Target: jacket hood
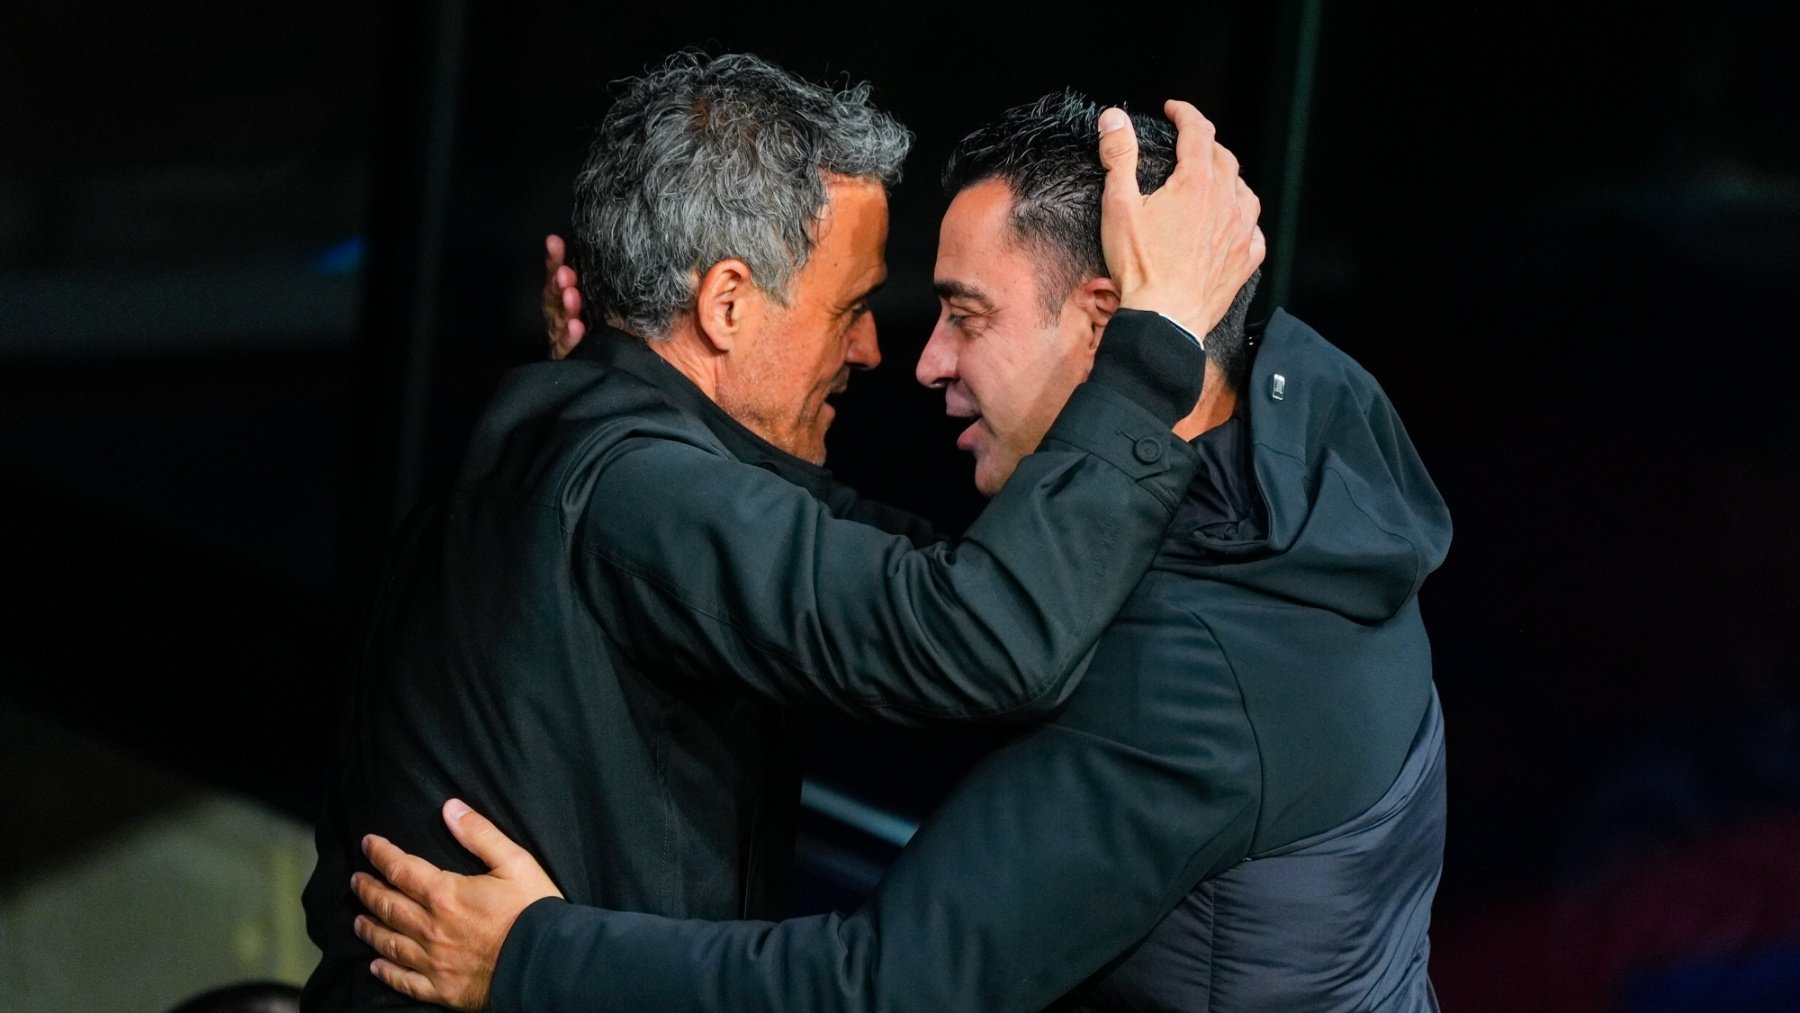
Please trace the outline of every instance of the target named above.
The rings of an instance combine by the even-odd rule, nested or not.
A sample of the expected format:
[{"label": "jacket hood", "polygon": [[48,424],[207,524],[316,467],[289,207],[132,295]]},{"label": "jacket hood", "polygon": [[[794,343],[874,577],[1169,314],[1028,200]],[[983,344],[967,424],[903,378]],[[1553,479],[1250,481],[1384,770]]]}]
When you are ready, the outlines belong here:
[{"label": "jacket hood", "polygon": [[1265,329],[1239,410],[1249,421],[1253,481],[1267,516],[1259,537],[1241,541],[1216,537],[1216,529],[1173,530],[1159,565],[1330,610],[1364,623],[1390,619],[1416,595],[1425,578],[1443,562],[1452,535],[1449,514],[1392,405],[1372,375],[1286,311],[1277,310]]}]

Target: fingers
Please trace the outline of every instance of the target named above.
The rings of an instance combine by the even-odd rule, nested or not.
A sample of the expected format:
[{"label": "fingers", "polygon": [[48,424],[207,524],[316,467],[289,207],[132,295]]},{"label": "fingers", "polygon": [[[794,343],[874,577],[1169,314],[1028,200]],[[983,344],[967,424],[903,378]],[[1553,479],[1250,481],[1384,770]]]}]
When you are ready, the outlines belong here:
[{"label": "fingers", "polygon": [[452,798],[445,803],[442,811],[444,820],[452,834],[465,848],[483,860],[490,869],[496,869],[523,856],[529,860],[523,849],[504,834],[488,819],[473,810],[460,800]]},{"label": "fingers", "polygon": [[558,267],[565,262],[566,249],[564,241],[559,235],[549,234],[545,239],[546,257],[546,273],[554,273]]},{"label": "fingers", "polygon": [[[1218,173],[1215,148],[1216,133],[1214,125],[1190,103],[1178,100],[1169,100],[1164,107],[1165,114],[1177,128],[1176,153],[1178,165],[1184,165],[1193,170],[1211,169]],[[1232,173],[1226,179],[1236,175],[1234,158]]]},{"label": "fingers", "polygon": [[566,358],[581,341],[585,333],[585,325],[577,320],[571,320],[566,328],[564,334],[553,339],[551,349],[551,357],[558,360]]},{"label": "fingers", "polygon": [[1225,180],[1238,179],[1241,169],[1239,161],[1233,152],[1228,148],[1214,142],[1213,147],[1213,161],[1215,173],[1218,179]]},{"label": "fingers", "polygon": [[[572,267],[546,259],[546,281],[543,292],[546,314],[554,313],[559,302],[567,313],[578,314],[580,307],[580,295],[577,273]],[[572,295],[574,299],[573,305],[569,302]]]},{"label": "fingers", "polygon": [[424,903],[435,879],[443,875],[442,870],[426,860],[409,854],[379,835],[364,836],[363,842],[365,855],[388,882],[418,902]]},{"label": "fingers", "polygon": [[396,929],[418,938],[423,938],[430,918],[422,904],[375,878],[359,872],[352,875],[351,885],[362,905],[390,929]]},{"label": "fingers", "polygon": [[554,254],[546,259],[547,278],[543,296],[543,314],[553,359],[565,358],[585,336],[585,326],[580,317],[583,302],[578,283],[578,275],[574,268],[561,263],[562,242],[560,237],[549,236],[545,244]]},{"label": "fingers", "polygon": [[358,915],[353,922],[353,928],[356,935],[384,958],[407,969],[417,970],[429,967],[429,957],[420,943],[411,937],[369,917]]},{"label": "fingers", "polygon": [[1254,191],[1240,176],[1236,181],[1236,195],[1239,206],[1243,213],[1252,217],[1259,216],[1261,207],[1260,199]]},{"label": "fingers", "polygon": [[400,967],[384,959],[377,959],[370,964],[370,972],[391,989],[413,999],[424,1002],[443,1004],[442,1000],[429,978],[418,972]]},{"label": "fingers", "polygon": [[1103,202],[1113,203],[1140,198],[1137,180],[1138,146],[1135,130],[1128,115],[1118,107],[1110,107],[1102,112],[1098,120],[1100,158],[1107,171]]},{"label": "fingers", "polygon": [[1252,232],[1248,248],[1248,254],[1252,270],[1263,262],[1266,254],[1266,240],[1259,224],[1261,205],[1260,199],[1255,193],[1240,177],[1237,181],[1237,212],[1241,220],[1250,224]]}]

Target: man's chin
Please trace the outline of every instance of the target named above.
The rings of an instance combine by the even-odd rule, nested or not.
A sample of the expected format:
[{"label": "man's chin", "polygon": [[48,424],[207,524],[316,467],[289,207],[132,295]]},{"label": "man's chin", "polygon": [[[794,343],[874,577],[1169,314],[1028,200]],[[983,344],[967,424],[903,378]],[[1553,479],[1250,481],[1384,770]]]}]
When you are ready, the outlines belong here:
[{"label": "man's chin", "polygon": [[823,465],[826,459],[827,451],[825,436],[826,430],[822,427],[809,438],[805,445],[795,452],[796,456],[815,465]]},{"label": "man's chin", "polygon": [[803,427],[798,449],[791,451],[794,455],[816,465],[822,465],[826,457],[826,436],[836,416],[836,408],[828,403],[822,403],[811,424]]},{"label": "man's chin", "polygon": [[995,461],[989,455],[976,452],[974,482],[977,489],[983,496],[991,497],[997,494],[1011,476],[1016,467],[1017,461],[1008,466]]}]

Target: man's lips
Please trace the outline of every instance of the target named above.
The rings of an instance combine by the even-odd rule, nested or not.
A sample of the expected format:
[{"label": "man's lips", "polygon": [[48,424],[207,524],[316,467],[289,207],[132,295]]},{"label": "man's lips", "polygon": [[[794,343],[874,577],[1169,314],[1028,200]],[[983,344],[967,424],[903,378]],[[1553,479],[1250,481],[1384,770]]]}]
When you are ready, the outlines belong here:
[{"label": "man's lips", "polygon": [[848,382],[848,376],[844,375],[839,377],[827,391],[825,397],[821,400],[819,413],[829,419],[834,418],[837,413],[834,401],[847,390]]},{"label": "man's lips", "polygon": [[969,392],[958,383],[953,383],[945,390],[945,414],[953,419],[968,420],[969,424],[958,437],[955,445],[961,451],[973,453],[980,438],[982,415],[979,406]]},{"label": "man's lips", "polygon": [[971,417],[971,423],[958,437],[955,444],[958,449],[967,452],[973,453],[979,436],[978,432],[982,418],[978,415]]}]

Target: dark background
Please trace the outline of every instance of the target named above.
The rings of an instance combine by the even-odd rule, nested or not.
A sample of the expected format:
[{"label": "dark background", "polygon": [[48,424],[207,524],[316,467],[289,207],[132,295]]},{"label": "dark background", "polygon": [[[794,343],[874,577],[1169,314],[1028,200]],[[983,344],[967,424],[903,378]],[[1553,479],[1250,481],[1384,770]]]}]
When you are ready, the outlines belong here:
[{"label": "dark background", "polygon": [[[1278,300],[1367,365],[1390,391],[1452,509],[1458,529],[1449,560],[1422,592],[1450,734],[1451,822],[1432,969],[1448,1009],[1789,1009],[1800,994],[1800,408],[1790,364],[1800,300],[1800,164],[1793,63],[1800,19],[1792,2],[1437,5],[1312,2],[746,9],[724,5],[435,2],[373,5],[332,1],[300,6],[11,5],[0,17],[0,564],[9,593],[0,618],[0,690],[11,700],[308,819],[365,575],[393,518],[449,476],[474,414],[504,368],[540,356],[541,236],[566,229],[570,182],[614,81],[684,45],[756,52],[808,77],[875,82],[877,100],[920,135],[892,208],[891,283],[876,305],[886,365],[853,386],[831,440],[831,465],[860,490],[960,528],[979,506],[940,403],[910,377],[936,309],[927,284],[942,198],[935,176],[954,140],[1003,107],[1066,85],[1151,110],[1169,95],[1191,98],[1211,116],[1263,199],[1271,251],[1261,309]],[[908,817],[923,812],[973,748],[825,725],[811,744],[816,777]],[[801,908],[849,902],[891,851],[818,819],[809,826]],[[133,816],[77,813],[21,831],[20,861]],[[59,765],[32,768],[33,791],[55,792]]]}]

